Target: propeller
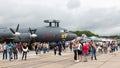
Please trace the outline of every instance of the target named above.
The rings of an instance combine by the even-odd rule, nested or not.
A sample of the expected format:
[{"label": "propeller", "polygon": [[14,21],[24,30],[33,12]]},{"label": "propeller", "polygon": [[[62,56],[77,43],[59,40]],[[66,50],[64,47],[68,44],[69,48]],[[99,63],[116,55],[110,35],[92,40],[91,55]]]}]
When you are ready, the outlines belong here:
[{"label": "propeller", "polygon": [[38,29],[31,29],[29,26],[30,38],[31,36],[29,43],[29,44],[32,48],[32,43],[36,42],[36,39],[37,35],[35,34],[37,30]]},{"label": "propeller", "polygon": [[37,30],[37,29],[32,30],[29,26],[30,35],[31,33],[30,37],[34,38],[38,36],[35,34]]},{"label": "propeller", "polygon": [[19,28],[19,24],[18,24],[15,32],[11,27],[10,29],[13,34],[13,35],[18,36],[20,36],[20,33],[18,32]]}]

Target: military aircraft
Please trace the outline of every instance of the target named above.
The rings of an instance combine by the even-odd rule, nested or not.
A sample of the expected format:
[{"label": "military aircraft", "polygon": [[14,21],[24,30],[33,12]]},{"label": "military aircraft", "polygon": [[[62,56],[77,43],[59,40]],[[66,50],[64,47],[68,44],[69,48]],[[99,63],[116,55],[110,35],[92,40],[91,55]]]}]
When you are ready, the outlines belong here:
[{"label": "military aircraft", "polygon": [[[52,21],[48,20],[44,20],[45,23],[49,23],[49,26],[42,27],[30,28],[31,27],[25,28],[20,28],[19,30],[19,24],[18,24],[16,29],[10,28],[0,28],[0,41],[6,41],[21,42],[57,42],[62,40],[63,39],[67,40],[65,41],[72,40],[77,37],[77,35],[69,32],[65,29],[64,28],[60,28],[59,25],[59,21],[55,20]],[[54,23],[54,27],[53,25]]]}]

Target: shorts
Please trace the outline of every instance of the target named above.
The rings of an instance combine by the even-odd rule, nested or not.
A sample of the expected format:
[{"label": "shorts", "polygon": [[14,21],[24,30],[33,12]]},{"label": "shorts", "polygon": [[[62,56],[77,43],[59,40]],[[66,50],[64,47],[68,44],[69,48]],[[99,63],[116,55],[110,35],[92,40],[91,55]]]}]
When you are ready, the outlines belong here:
[{"label": "shorts", "polygon": [[78,55],[82,55],[82,51],[80,50],[78,50]]}]

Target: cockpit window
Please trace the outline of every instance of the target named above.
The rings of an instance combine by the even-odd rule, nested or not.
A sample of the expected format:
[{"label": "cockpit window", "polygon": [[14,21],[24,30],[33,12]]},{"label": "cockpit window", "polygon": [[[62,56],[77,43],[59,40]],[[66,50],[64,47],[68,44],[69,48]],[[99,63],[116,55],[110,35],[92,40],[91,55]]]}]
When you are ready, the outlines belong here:
[{"label": "cockpit window", "polygon": [[60,32],[64,32],[64,30],[60,30]]},{"label": "cockpit window", "polygon": [[68,31],[69,30],[65,30],[63,31],[67,33]]},{"label": "cockpit window", "polygon": [[60,32],[66,32],[67,34],[68,30],[60,30]]}]

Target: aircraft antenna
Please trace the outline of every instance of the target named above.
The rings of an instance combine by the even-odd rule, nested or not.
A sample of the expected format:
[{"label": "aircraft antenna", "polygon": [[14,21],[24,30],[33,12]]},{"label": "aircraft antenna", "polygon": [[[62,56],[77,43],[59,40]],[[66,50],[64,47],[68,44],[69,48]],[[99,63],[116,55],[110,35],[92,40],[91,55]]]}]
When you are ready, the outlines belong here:
[{"label": "aircraft antenna", "polygon": [[55,27],[59,27],[59,20],[53,20],[53,23],[55,23]]},{"label": "aircraft antenna", "polygon": [[56,24],[55,25],[55,27],[59,27],[59,22],[61,21],[57,20],[51,20],[53,21],[49,20],[44,20],[45,23],[49,23],[49,26],[52,27],[52,23]]}]

